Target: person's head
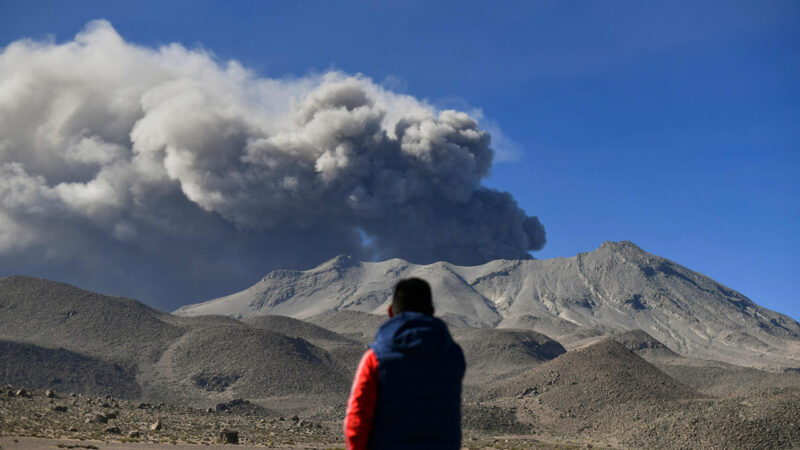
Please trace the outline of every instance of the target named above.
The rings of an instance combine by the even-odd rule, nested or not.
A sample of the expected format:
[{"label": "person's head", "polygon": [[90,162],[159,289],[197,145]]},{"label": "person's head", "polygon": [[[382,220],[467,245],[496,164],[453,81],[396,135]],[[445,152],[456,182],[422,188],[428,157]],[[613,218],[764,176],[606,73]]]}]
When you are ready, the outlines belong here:
[{"label": "person's head", "polygon": [[413,311],[433,315],[434,311],[430,286],[426,281],[419,278],[408,278],[398,282],[395,286],[391,305],[389,306],[388,313],[390,317],[408,311]]}]

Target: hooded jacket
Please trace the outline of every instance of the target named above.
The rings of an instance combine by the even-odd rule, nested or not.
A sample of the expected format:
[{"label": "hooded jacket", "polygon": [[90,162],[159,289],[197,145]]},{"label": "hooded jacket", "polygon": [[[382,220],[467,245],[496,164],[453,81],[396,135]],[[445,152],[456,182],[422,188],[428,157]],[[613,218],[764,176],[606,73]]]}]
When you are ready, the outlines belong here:
[{"label": "hooded jacket", "polygon": [[439,319],[422,313],[405,312],[395,316],[382,325],[359,365],[350,395],[344,427],[347,447],[354,450],[406,448],[425,449],[459,449],[461,440],[461,389],[465,368],[464,356],[460,348],[452,339],[446,325]]}]

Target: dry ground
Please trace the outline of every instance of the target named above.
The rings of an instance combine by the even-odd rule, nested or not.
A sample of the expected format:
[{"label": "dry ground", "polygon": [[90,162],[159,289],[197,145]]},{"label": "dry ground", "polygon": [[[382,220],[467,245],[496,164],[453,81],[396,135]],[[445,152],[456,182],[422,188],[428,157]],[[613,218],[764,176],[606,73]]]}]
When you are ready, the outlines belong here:
[{"label": "dry ground", "polygon": [[[222,447],[217,438],[221,429],[237,430],[241,448],[344,448],[340,420],[313,421],[297,416],[272,416],[270,411],[249,403],[229,405],[226,411],[212,411],[182,406],[160,404],[152,405],[103,397],[57,393],[54,398],[47,397],[44,391],[33,391],[21,396],[16,395],[17,388],[0,388],[0,449],[61,448],[108,448],[113,449],[140,448],[203,448]],[[596,448],[613,447],[608,443],[576,440],[558,441],[543,435],[528,434],[508,435],[485,433],[478,430],[466,430],[462,446],[471,449],[495,448],[500,449],[541,449]],[[157,422],[161,425],[157,431],[149,428]]]}]

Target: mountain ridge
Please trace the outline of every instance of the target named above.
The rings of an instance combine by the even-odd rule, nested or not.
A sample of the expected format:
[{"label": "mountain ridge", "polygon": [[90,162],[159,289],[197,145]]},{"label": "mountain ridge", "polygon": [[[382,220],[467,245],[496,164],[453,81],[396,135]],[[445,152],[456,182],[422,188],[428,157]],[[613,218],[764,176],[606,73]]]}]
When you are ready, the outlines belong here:
[{"label": "mountain ridge", "polygon": [[665,258],[648,253],[629,241],[613,242],[607,241],[594,251],[580,253],[573,257],[536,260],[496,260],[477,266],[459,266],[444,262],[420,265],[397,259],[378,262],[362,262],[342,254],[308,271],[273,271],[249,288],[231,295],[178,309],[173,314],[185,316],[219,314],[240,318],[276,313],[304,320],[328,311],[351,310],[383,315],[389,302],[394,282],[415,275],[431,282],[437,313],[452,325],[491,328],[527,328],[557,339],[571,340],[570,333],[593,331],[606,336],[640,328],[682,355],[757,367],[800,367],[800,324],[789,317],[764,308],[732,289]]}]

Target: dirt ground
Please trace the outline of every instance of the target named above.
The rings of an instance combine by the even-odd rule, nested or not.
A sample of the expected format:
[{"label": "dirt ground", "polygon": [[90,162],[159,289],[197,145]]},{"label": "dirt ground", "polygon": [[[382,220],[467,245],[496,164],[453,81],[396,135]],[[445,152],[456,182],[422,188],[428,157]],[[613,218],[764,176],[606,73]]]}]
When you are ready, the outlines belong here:
[{"label": "dirt ground", "polygon": [[[127,443],[110,441],[88,440],[55,439],[27,437],[0,437],[0,449],[5,450],[64,449],[94,449],[135,450],[148,449],[155,450],[160,449],[183,450],[214,449],[232,448],[230,444],[213,444],[209,445],[191,444],[180,444]],[[338,447],[324,444],[311,446],[307,445],[301,446],[274,446],[244,444],[234,447],[242,449],[257,449],[270,448],[293,449],[334,449]]]},{"label": "dirt ground", "polygon": [[[139,450],[147,449],[152,450],[168,449],[173,450],[230,449],[231,444],[213,444],[209,445],[191,444],[183,444],[131,443],[110,441],[90,440],[59,439],[26,437],[0,437],[0,449],[5,450],[72,449],[80,450],[84,449]],[[526,442],[531,448],[544,449],[612,448],[617,447],[600,447],[577,443],[572,444],[540,441],[531,436],[512,436],[504,437],[500,436],[489,441],[479,443],[480,447],[468,446],[463,447],[464,449],[477,448],[492,450],[515,448],[522,441]],[[253,449],[274,448],[299,450],[304,449],[341,449],[342,447],[323,444],[285,445],[265,445],[239,444],[235,448],[244,449]],[[471,444],[468,439],[465,445]]]}]

